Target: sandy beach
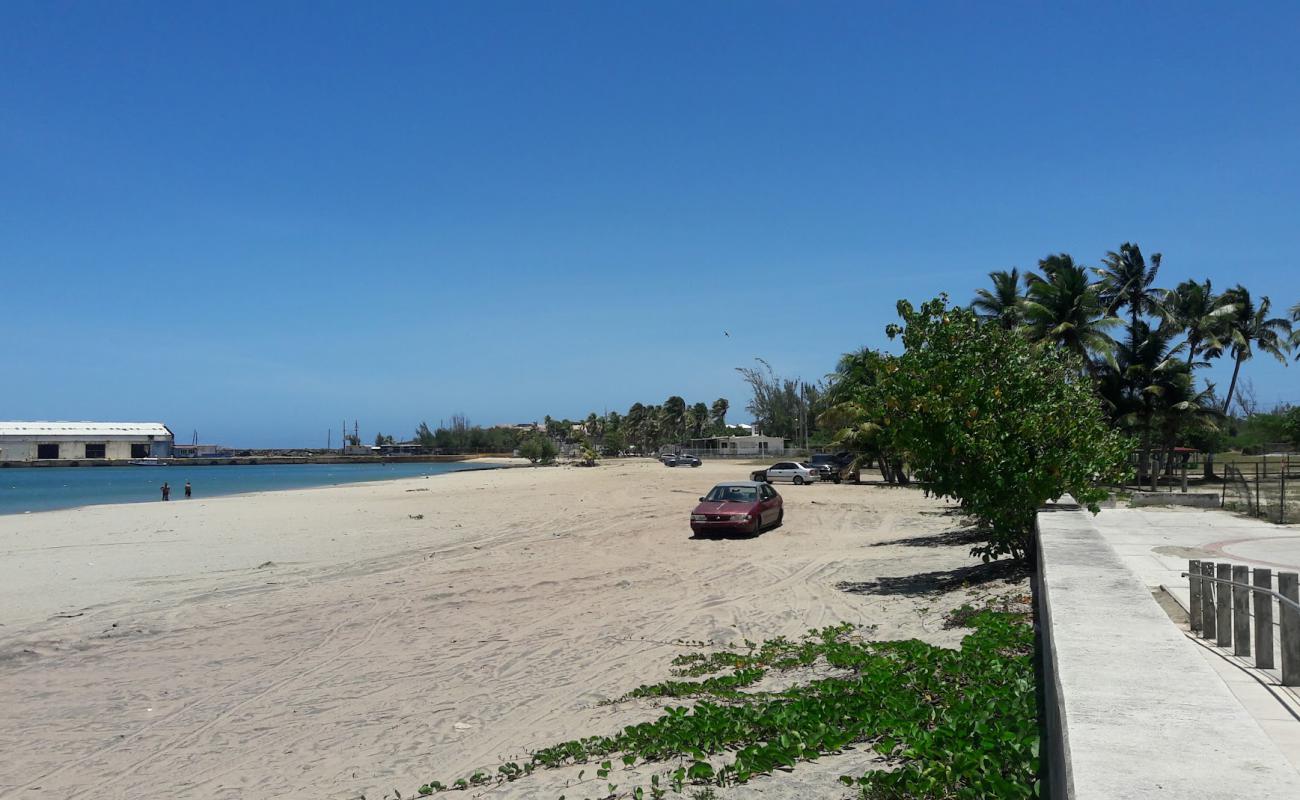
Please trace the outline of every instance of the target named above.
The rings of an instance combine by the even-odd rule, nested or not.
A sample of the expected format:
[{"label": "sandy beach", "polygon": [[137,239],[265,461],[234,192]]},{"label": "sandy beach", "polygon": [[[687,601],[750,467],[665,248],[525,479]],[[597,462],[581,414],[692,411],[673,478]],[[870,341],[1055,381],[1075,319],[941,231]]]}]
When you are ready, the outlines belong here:
[{"label": "sandy beach", "polygon": [[[752,539],[692,540],[685,520],[697,497],[718,480],[746,477],[749,466],[714,462],[689,470],[637,459],[584,468],[509,469],[181,502],[117,505],[0,518],[0,751],[0,797],[341,798],[408,796],[430,778],[446,782],[560,740],[612,731],[654,717],[662,702],[601,704],[639,685],[669,678],[669,661],[696,640],[722,645],[786,635],[841,622],[874,627],[876,639],[916,638],[954,646],[963,631],[943,629],[943,613],[987,592],[1023,592],[1023,583],[984,582],[951,508],[912,489],[824,485],[779,487],[786,501],[786,524]],[[870,761],[870,752],[851,752],[723,791],[725,797],[843,796],[837,776]],[[576,776],[539,775],[502,787],[468,792],[469,796],[556,797]],[[599,796],[605,784],[589,775],[568,797]]]}]

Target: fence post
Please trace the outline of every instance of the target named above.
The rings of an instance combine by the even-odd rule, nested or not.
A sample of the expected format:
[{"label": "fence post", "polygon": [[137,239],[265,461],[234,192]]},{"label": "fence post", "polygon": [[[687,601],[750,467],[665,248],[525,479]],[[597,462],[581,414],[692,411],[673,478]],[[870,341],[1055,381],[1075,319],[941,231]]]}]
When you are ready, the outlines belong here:
[{"label": "fence post", "polygon": [[[1202,579],[1202,630],[1201,639],[1212,639],[1216,637],[1216,623],[1215,604],[1216,583]],[[1201,564],[1203,576],[1213,577],[1215,573],[1215,564],[1207,561]]]},{"label": "fence post", "polygon": [[1256,493],[1255,506],[1255,516],[1264,516],[1262,507],[1260,503],[1261,496],[1260,491],[1261,484],[1260,467],[1259,461],[1255,463],[1255,487]]},{"label": "fence post", "polygon": [[1188,574],[1189,582],[1189,623],[1191,631],[1200,631],[1202,627],[1201,589],[1201,562],[1197,560],[1189,560]]},{"label": "fence post", "polygon": [[1216,585],[1216,597],[1217,617],[1216,624],[1217,634],[1216,645],[1226,648],[1232,646],[1232,622],[1231,593],[1228,589],[1228,583],[1231,579],[1232,564],[1220,563],[1216,565],[1217,577],[1221,582]]},{"label": "fence post", "polygon": [[1247,656],[1251,655],[1249,603],[1250,591],[1248,587],[1249,581],[1249,567],[1242,565],[1234,565],[1232,569],[1232,579],[1234,583],[1232,587],[1233,621],[1233,651],[1235,656]]},{"label": "fence post", "polygon": [[[1281,628],[1281,683],[1285,686],[1300,686],[1300,611],[1285,603],[1279,603]],[[1293,572],[1283,573],[1278,573],[1279,593],[1293,602],[1300,602],[1300,576]]]},{"label": "fence post", "polygon": [[[1254,604],[1255,665],[1258,669],[1274,669],[1274,657],[1272,623],[1273,617],[1272,611],[1273,599],[1271,595],[1260,592],[1254,592]],[[1256,567],[1254,571],[1253,586],[1266,590],[1272,590],[1272,577],[1270,569]]]}]

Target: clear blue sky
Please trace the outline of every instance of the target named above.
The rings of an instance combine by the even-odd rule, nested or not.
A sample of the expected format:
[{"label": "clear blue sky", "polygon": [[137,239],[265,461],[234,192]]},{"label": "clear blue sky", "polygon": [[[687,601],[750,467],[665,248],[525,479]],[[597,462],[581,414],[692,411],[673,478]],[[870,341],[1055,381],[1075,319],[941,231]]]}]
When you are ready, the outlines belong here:
[{"label": "clear blue sky", "polygon": [[[734,368],[762,355],[784,374],[821,377],[844,350],[881,344],[897,298],[924,299],[943,290],[965,303],[990,270],[1026,266],[1062,250],[1091,265],[1127,239],[1166,256],[1162,284],[1209,276],[1219,288],[1239,281],[1285,308],[1300,300],[1300,6],[1199,4],[819,3],[69,3],[8,1],[0,7],[0,304],[6,336],[0,418],[163,419],[179,434],[240,445],[321,445],[342,417],[399,436],[461,410],[482,424],[623,409],[634,401],[747,399]],[[1262,402],[1300,401],[1300,369],[1257,359],[1243,370]]]}]

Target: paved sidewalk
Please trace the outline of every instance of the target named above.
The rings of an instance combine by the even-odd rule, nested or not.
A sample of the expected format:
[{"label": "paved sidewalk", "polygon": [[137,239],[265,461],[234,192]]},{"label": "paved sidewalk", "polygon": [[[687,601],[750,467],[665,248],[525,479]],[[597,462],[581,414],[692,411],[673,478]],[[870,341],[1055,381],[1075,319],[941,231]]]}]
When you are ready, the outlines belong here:
[{"label": "paved sidewalk", "polygon": [[[1095,527],[1126,563],[1153,592],[1163,587],[1186,609],[1188,604],[1189,580],[1180,574],[1187,570],[1189,559],[1223,561],[1284,571],[1300,571],[1300,526],[1279,526],[1221,511],[1180,508],[1146,508],[1138,509],[1105,509],[1093,520]],[[1300,771],[1300,691],[1295,687],[1281,687],[1279,670],[1257,670],[1249,658],[1241,658],[1187,633],[1190,646],[1195,646],[1245,708],[1285,754],[1295,768]]]}]

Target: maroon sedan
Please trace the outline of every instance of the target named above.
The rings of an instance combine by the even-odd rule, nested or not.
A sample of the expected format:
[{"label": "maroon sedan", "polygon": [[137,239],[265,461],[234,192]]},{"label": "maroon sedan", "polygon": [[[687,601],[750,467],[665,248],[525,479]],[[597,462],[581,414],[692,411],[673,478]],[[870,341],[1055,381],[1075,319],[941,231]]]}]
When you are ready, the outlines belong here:
[{"label": "maroon sedan", "polygon": [[739,532],[756,534],[765,527],[781,525],[783,518],[783,502],[781,496],[769,484],[753,481],[737,481],[717,485],[705,496],[700,498],[700,503],[691,514],[691,529],[698,536],[716,532]]}]

